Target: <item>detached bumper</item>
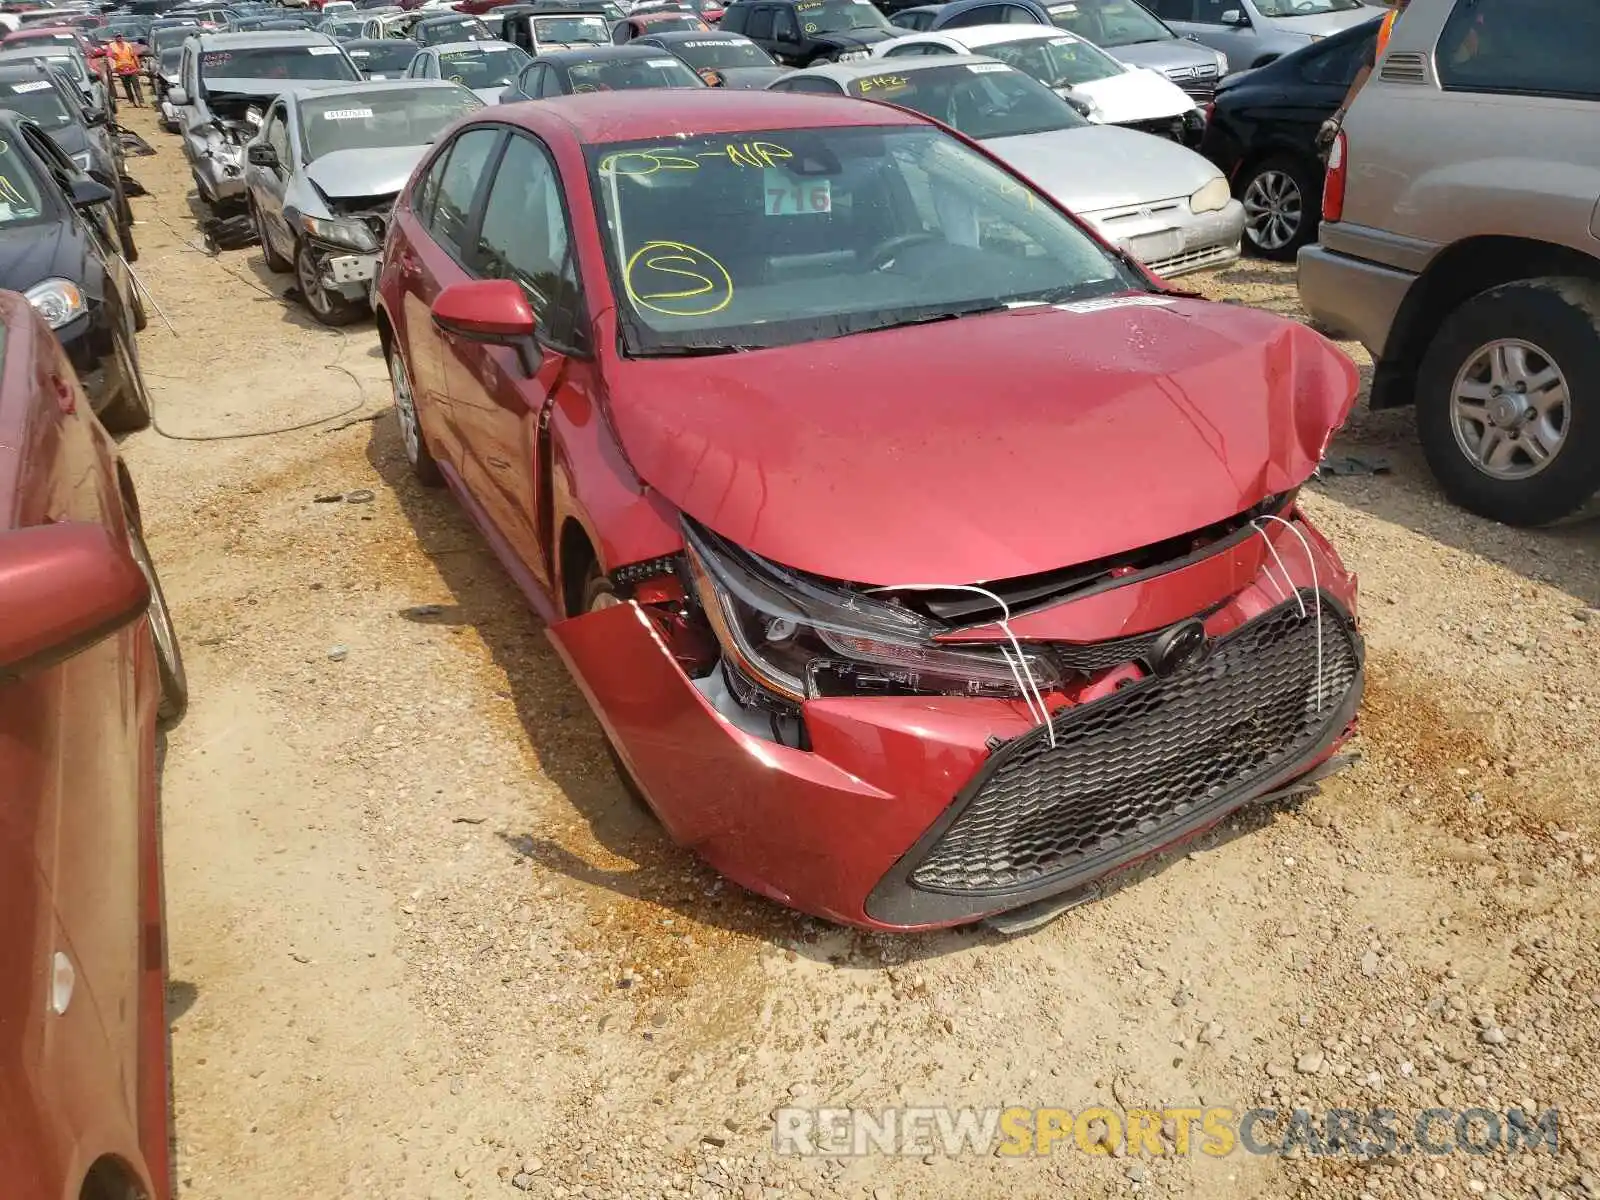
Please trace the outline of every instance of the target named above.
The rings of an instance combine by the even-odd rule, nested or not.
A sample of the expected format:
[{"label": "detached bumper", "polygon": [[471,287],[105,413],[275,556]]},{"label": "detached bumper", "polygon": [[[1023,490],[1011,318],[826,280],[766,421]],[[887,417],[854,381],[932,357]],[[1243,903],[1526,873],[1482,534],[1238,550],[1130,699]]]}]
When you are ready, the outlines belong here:
[{"label": "detached bumper", "polygon": [[1020,702],[953,697],[850,697],[813,700],[803,707],[811,749],[781,745],[734,727],[684,675],[647,610],[629,603],[556,623],[548,632],[633,775],[670,834],[735,882],[782,903],[842,923],[877,929],[906,929],[961,924],[1075,890],[1202,829],[1259,796],[1276,791],[1328,757],[1349,732],[1361,694],[1363,649],[1351,618],[1355,584],[1313,529],[1298,522],[1311,551],[1279,526],[1272,537],[1299,597],[1290,596],[1259,537],[1226,552],[1244,572],[1185,568],[1137,585],[1199,595],[1199,580],[1233,575],[1232,588],[1204,621],[1215,647],[1211,655],[1162,678],[1125,667],[1126,685],[1056,711],[1054,748]]}]

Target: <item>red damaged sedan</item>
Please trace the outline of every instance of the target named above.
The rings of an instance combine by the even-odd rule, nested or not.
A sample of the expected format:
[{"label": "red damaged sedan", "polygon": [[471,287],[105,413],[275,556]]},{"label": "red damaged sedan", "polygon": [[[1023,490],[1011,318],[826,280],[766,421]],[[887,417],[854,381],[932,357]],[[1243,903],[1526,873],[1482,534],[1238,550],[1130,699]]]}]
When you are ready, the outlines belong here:
[{"label": "red damaged sedan", "polygon": [[705,91],[661,92],[647,107],[624,95],[586,95],[487,109],[453,128],[419,167],[396,208],[376,306],[405,448],[422,481],[450,485],[540,614],[633,781],[672,836],[743,886],[810,913],[862,927],[905,929],[1054,912],[1118,869],[1320,769],[1351,728],[1363,683],[1355,581],[1295,502],[1356,392],[1353,365],[1314,331],[1260,311],[1209,303],[1165,289],[978,146],[912,112],[848,99]]}]

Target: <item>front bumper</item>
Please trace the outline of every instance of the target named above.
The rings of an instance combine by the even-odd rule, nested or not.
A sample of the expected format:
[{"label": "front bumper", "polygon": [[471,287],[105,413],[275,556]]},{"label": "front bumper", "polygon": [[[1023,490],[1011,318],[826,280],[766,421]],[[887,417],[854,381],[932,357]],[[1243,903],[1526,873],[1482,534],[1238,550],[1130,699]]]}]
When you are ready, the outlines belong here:
[{"label": "front bumper", "polygon": [[1239,258],[1245,218],[1242,204],[1234,198],[1222,209],[1202,214],[1191,213],[1186,199],[1082,214],[1104,237],[1128,251],[1153,273],[1165,279],[1231,262]]},{"label": "front bumper", "polygon": [[[1081,630],[1081,611],[1123,615],[1094,641],[1155,632],[1127,618],[1131,613],[1202,613],[1216,649],[1211,658],[1159,679],[1130,664],[1097,681],[1054,715],[1058,746],[1051,749],[1020,701],[937,696],[824,698],[803,705],[810,748],[797,750],[735,727],[681,670],[649,610],[630,603],[562,621],[549,633],[629,769],[671,835],[740,885],[808,913],[859,927],[900,930],[961,924],[1076,890],[1214,822],[1326,760],[1349,731],[1361,692],[1363,651],[1352,621],[1356,585],[1315,530],[1297,518],[1305,543],[1279,525],[1267,534],[1284,564],[1282,571],[1255,534],[1195,564],[1033,615],[1031,636],[1044,637],[1053,615]],[[1306,621],[1281,581],[1284,573],[1309,606]],[[1312,597],[1324,596],[1318,655]]]},{"label": "front bumper", "polygon": [[1300,301],[1314,320],[1333,331],[1355,338],[1377,359],[1381,359],[1397,313],[1417,275],[1328,250],[1318,243],[1301,248],[1297,262],[1297,283]]}]

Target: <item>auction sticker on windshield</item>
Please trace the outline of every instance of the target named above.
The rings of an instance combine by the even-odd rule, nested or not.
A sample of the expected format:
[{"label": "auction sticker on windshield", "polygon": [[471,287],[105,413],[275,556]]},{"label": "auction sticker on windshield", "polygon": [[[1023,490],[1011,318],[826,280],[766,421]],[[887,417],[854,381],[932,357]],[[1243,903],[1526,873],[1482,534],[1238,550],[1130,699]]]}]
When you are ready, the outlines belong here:
[{"label": "auction sticker on windshield", "polygon": [[666,58],[654,58],[646,60],[646,65],[653,68],[670,68],[679,62],[677,58],[670,57]]},{"label": "auction sticker on windshield", "polygon": [[768,168],[763,173],[763,183],[765,194],[765,215],[770,216],[789,216],[831,213],[831,187],[828,179],[798,179],[781,170]]},{"label": "auction sticker on windshield", "polygon": [[15,84],[12,88],[12,94],[24,94],[53,88],[53,84],[48,81],[27,81]]},{"label": "auction sticker on windshield", "polygon": [[325,55],[333,55],[339,53],[339,48],[334,46],[312,46],[308,48],[309,54],[318,56]]},{"label": "auction sticker on windshield", "polygon": [[968,64],[968,70],[973,73],[989,73],[1004,72],[1011,69],[1004,63],[980,63],[978,64]]},{"label": "auction sticker on windshield", "polygon": [[333,121],[344,120],[369,119],[373,117],[373,110],[369,108],[361,108],[357,109],[328,110],[321,114],[324,119]]}]

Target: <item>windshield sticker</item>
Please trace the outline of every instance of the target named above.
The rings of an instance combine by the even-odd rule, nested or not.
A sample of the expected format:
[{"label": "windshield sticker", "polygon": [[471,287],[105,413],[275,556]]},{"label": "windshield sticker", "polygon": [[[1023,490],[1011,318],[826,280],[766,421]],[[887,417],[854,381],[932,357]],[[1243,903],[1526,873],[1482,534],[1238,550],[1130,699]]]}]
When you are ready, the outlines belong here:
[{"label": "windshield sticker", "polygon": [[1051,6],[1046,10],[1050,13],[1072,13],[1077,11],[1077,5],[1073,3]]},{"label": "windshield sticker", "polygon": [[1177,302],[1173,298],[1157,296],[1123,296],[1058,304],[1053,307],[1061,311],[1083,314],[1124,307],[1170,307]]},{"label": "windshield sticker", "polygon": [[671,241],[652,241],[646,243],[630,256],[623,272],[626,292],[636,306],[671,317],[699,317],[711,315],[729,306],[733,297],[733,282],[725,267],[711,255],[687,243]]},{"label": "windshield sticker", "polygon": [[1005,72],[1012,69],[1003,63],[978,63],[968,65],[968,70],[973,73],[990,73]]},{"label": "windshield sticker", "polygon": [[814,22],[807,22],[804,27],[804,31],[807,33],[814,33],[818,32],[819,28],[818,24]]},{"label": "windshield sticker", "polygon": [[1069,37],[1057,37],[1049,39],[1047,44],[1053,46],[1076,44],[1076,39]]},{"label": "windshield sticker", "polygon": [[763,175],[765,198],[765,215],[771,217],[831,213],[831,185],[827,179],[815,180],[797,179],[781,169],[767,169]]},{"label": "windshield sticker", "polygon": [[645,60],[647,66],[654,68],[669,68],[675,65],[678,61],[676,58],[668,57],[666,58],[657,58]]},{"label": "windshield sticker", "polygon": [[703,40],[685,41],[679,44],[687,48],[714,48],[730,44],[734,44],[731,38],[722,40]]},{"label": "windshield sticker", "polygon": [[859,93],[864,96],[869,93],[890,94],[903,90],[910,86],[908,81],[905,77],[897,75],[885,75],[865,78],[858,81],[856,86]]},{"label": "windshield sticker", "polygon": [[53,85],[48,81],[28,81],[15,84],[12,88],[12,94],[23,94],[52,89]]},{"label": "windshield sticker", "polygon": [[360,108],[356,109],[325,110],[322,114],[323,119],[333,121],[370,119],[374,116],[372,108]]},{"label": "windshield sticker", "polygon": [[314,56],[335,55],[339,53],[339,48],[334,46],[322,46],[318,45],[308,47],[308,53]]},{"label": "windshield sticker", "polygon": [[371,56],[371,52],[363,49],[353,49],[348,51],[352,57],[366,58]]},{"label": "windshield sticker", "polygon": [[823,7],[827,0],[801,0],[796,5],[796,11],[803,12]]}]

